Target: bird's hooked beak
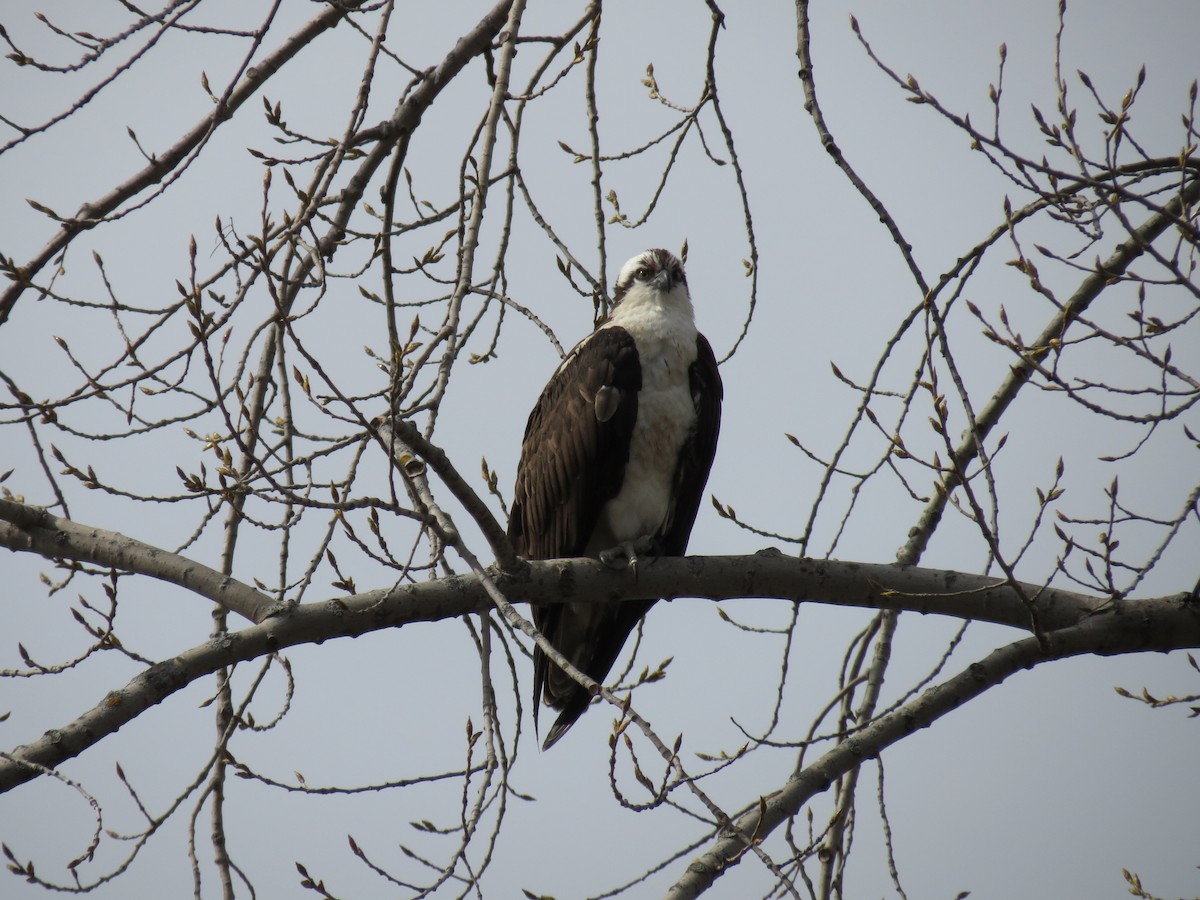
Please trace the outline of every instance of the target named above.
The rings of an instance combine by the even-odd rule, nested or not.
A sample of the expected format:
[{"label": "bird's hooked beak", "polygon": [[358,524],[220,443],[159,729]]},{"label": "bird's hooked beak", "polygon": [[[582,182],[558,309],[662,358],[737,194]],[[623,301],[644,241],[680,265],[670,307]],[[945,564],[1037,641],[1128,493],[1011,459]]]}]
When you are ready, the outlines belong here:
[{"label": "bird's hooked beak", "polygon": [[665,293],[670,291],[679,284],[679,280],[675,279],[671,267],[664,267],[650,280],[652,285],[658,290]]}]

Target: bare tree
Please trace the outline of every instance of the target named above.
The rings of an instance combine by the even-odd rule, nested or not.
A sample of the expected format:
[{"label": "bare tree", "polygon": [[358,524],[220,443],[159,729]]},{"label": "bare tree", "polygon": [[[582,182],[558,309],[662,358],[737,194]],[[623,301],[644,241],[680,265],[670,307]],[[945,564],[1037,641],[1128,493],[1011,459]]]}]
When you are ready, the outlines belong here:
[{"label": "bare tree", "polygon": [[[9,75],[0,163],[13,184],[52,146],[92,189],[75,211],[44,197],[28,200],[42,227],[0,246],[0,371],[4,438],[0,538],[21,584],[6,601],[6,752],[0,752],[0,785],[13,803],[38,786],[67,786],[89,834],[56,866],[21,848],[22,822],[6,813],[3,854],[12,875],[52,891],[86,892],[121,883],[152,858],[189,871],[195,895],[249,896],[268,874],[239,818],[253,802],[324,840],[342,835],[321,810],[367,794],[392,810],[348,838],[354,868],[322,844],[294,848],[298,884],[321,897],[354,896],[377,882],[392,896],[536,894],[541,873],[497,874],[514,839],[528,844],[525,773],[547,761],[529,748],[528,655],[539,635],[520,605],[642,598],[775,598],[771,626],[722,610],[725,637],[755,646],[779,674],[751,692],[760,709],[735,715],[738,739],[711,753],[682,747],[699,722],[648,714],[644,701],[671,671],[636,644],[611,686],[590,685],[613,718],[606,788],[615,811],[672,822],[672,851],[652,862],[616,851],[604,883],[576,885],[590,895],[698,897],[735,868],[766,874],[765,896],[852,897],[847,868],[872,777],[889,878],[901,896],[880,754],[1022,671],[1070,657],[1200,648],[1195,547],[1200,545],[1198,178],[1196,84],[1183,85],[1177,141],[1145,138],[1133,123],[1146,70],[1114,96],[1066,58],[1066,6],[1059,6],[1051,108],[1011,96],[1002,44],[984,110],[968,115],[886,57],[852,19],[860,50],[916,120],[966,143],[1007,186],[987,232],[954,236],[956,256],[923,266],[903,220],[830,126],[806,0],[796,2],[797,106],[784,114],[805,122],[829,156],[822,177],[839,176],[856,191],[861,229],[884,229],[908,278],[890,299],[891,336],[831,368],[850,403],[817,434],[778,420],[723,446],[746,449],[787,431],[796,463],[772,479],[816,485],[809,503],[739,514],[736,479],[713,486],[727,541],[771,542],[761,553],[660,560],[636,573],[582,560],[529,563],[516,559],[502,527],[522,420],[554,360],[608,308],[614,237],[654,222],[670,198],[720,205],[742,298],[717,354],[769,374],[751,350],[762,293],[753,198],[721,89],[726,15],[711,1],[695,10],[690,89],[668,85],[625,50],[632,37],[599,2],[532,10],[515,0],[423,21],[388,0],[245,4],[214,19],[199,0],[170,0],[154,11],[119,1],[100,11],[4,23]],[[432,719],[382,706],[406,736],[381,767],[357,768],[362,738],[286,731],[298,705],[373,702],[394,690],[461,739],[426,745]],[[810,722],[797,717],[796,646],[813,603],[863,608]],[[328,689],[305,679],[351,638],[376,632],[422,676],[401,686],[372,684],[357,667]],[[934,613],[962,624],[915,677],[889,677],[901,611]],[[164,71],[188,79],[147,133],[118,119]],[[326,746],[340,780],[314,784],[295,768],[293,742]],[[128,135],[119,175],[95,155],[96,129]],[[1008,636],[972,657],[963,636],[978,621],[1006,627]],[[78,768],[137,726],[111,776]],[[844,559],[843,547],[866,529],[873,537],[871,562]],[[1197,698],[1122,691],[1156,708],[1195,704]],[[162,703],[191,723],[175,732],[150,712]],[[939,540],[962,565],[921,565]],[[614,97],[618,77],[643,92],[635,108]],[[216,207],[211,227],[174,211]],[[573,822],[581,845],[613,840]],[[744,778],[752,771],[776,773],[772,789]],[[182,829],[183,864],[163,834]],[[1054,426],[1095,430],[1068,442]],[[502,447],[495,409],[512,425]],[[1130,872],[1130,891],[1152,896]]]}]

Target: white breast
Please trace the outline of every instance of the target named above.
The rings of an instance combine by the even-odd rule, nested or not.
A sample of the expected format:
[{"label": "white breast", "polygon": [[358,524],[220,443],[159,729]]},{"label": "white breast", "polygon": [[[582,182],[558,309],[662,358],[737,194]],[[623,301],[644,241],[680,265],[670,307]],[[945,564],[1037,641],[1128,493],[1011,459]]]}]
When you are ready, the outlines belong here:
[{"label": "white breast", "polygon": [[653,302],[639,296],[636,304],[623,303],[607,327],[620,326],[630,333],[637,344],[641,368],[642,388],[638,398],[638,414],[631,441],[629,458],[620,492],[603,508],[600,521],[616,544],[661,532],[672,512],[671,487],[680,451],[696,417],[688,372],[697,355],[697,333],[685,292],[681,304],[678,297],[656,295],[673,302]]}]

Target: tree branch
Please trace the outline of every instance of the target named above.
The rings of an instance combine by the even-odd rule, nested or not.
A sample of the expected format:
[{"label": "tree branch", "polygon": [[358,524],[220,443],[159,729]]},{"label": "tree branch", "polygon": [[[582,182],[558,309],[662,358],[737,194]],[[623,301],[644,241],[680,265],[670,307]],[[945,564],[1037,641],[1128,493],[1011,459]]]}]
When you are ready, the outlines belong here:
[{"label": "tree branch", "polygon": [[1086,618],[1077,625],[1048,634],[1044,644],[1036,637],[1028,637],[998,649],[941,684],[933,686],[912,701],[871,723],[792,777],[781,790],[769,796],[737,822],[737,830],[718,839],[709,850],[693,861],[666,895],[673,900],[697,897],[742,858],[747,841],[760,842],[778,826],[796,814],[809,799],[827,789],[835,780],[880,754],[883,749],[923,728],[999,684],[1014,673],[1050,661],[1086,654],[1108,655],[1155,650],[1177,649],[1200,635],[1200,606],[1178,601],[1142,601],[1131,605],[1113,604],[1104,615]]},{"label": "tree branch", "polygon": [[[544,605],[570,599],[572,603],[606,603],[630,599],[695,597],[715,600],[750,597],[819,602],[855,607],[898,609],[988,621],[1020,628],[1028,625],[1028,610],[1012,586],[994,579],[962,573],[863,563],[804,560],[766,552],[748,556],[661,558],[635,572],[613,570],[594,560],[554,560],[533,562],[520,574],[489,571],[490,580],[510,601]],[[488,610],[494,605],[482,578],[465,574],[305,604],[266,618],[262,623],[220,637],[146,669],[73,722],[15,750],[0,765],[0,793],[78,755],[184,686],[225,666],[299,645]],[[1022,587],[1040,604],[1040,622],[1049,632],[1048,654],[1036,662],[1081,653],[1126,653],[1200,647],[1200,608],[1184,594],[1114,603],[1071,592],[1028,585]],[[1108,643],[1084,644],[1060,654],[1057,635],[1081,630],[1087,635],[1101,634]]]},{"label": "tree branch", "polygon": [[390,420],[380,417],[370,423],[378,432],[381,443],[388,448],[390,454],[403,468],[405,452],[421,458],[444,482],[481,530],[503,571],[514,571],[520,564],[503,527],[497,521],[486,504],[452,465],[442,449],[424,438],[412,423],[401,419]]},{"label": "tree branch", "polygon": [[277,605],[272,598],[249,586],[203,564],[119,533],[81,524],[54,515],[44,509],[0,498],[0,545],[18,552],[31,552],[52,560],[68,560],[91,563],[125,572],[144,575],[183,587],[255,623],[263,621]]},{"label": "tree branch", "polygon": [[308,22],[273,53],[246,71],[244,79],[206,116],[166,151],[156,155],[143,169],[102,197],[90,203],[84,203],[74,217],[61,221],[59,230],[37,255],[19,269],[22,277],[14,281],[0,296],[0,326],[5,323],[21,294],[32,284],[31,279],[57,254],[64,250],[78,234],[91,228],[116,211],[121,204],[160,181],[201,147],[222,123],[226,121],[272,77],[281,67],[312,42],[318,35],[341,22],[349,8],[361,5],[366,0],[347,0],[328,7]]},{"label": "tree branch", "polygon": [[1107,286],[1115,283],[1155,240],[1184,217],[1186,211],[1200,200],[1200,178],[1195,178],[1161,209],[1150,217],[1117,246],[1110,256],[1082,281],[1069,299],[1030,346],[1037,349],[1011,366],[1010,373],[980,412],[957,449],[940,485],[896,556],[899,562],[914,563],[918,561],[940,520],[951,493],[961,482],[961,475],[976,458],[983,442],[1020,391],[1037,369],[1041,359],[1060,343],[1072,322],[1085,311]]},{"label": "tree branch", "polygon": [[[495,580],[507,596],[530,603],[573,602],[607,602],[611,600],[692,597],[720,600],[740,598],[772,598],[879,609],[904,610],[984,621],[1024,629],[1029,625],[1028,608],[1009,581],[976,574],[894,565],[794,558],[769,549],[753,555],[659,558],[632,576],[587,559],[537,561],[496,574]],[[0,546],[53,559],[86,562],[179,585],[259,625],[280,609],[270,596],[191,559],[142,542],[128,536],[57,517],[43,509],[0,498]],[[1049,629],[1066,627],[1106,607],[1107,598],[1033,584],[1018,583],[1020,592],[1035,599],[1040,620]],[[473,602],[448,616],[487,608],[486,594],[470,575],[422,583],[406,589],[434,597],[447,583],[470,595]],[[301,605],[297,611],[334,601],[350,610],[375,604],[391,595],[385,591],[373,591],[335,600]],[[424,615],[406,621],[428,620]]]}]

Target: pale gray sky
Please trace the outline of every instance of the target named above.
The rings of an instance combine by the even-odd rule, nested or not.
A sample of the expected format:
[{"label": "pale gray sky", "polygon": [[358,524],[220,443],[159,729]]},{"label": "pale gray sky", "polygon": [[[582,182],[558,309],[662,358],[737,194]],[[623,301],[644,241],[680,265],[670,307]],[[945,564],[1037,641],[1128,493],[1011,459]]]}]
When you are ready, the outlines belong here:
[{"label": "pale gray sky", "polygon": [[[1019,676],[886,752],[884,760],[897,863],[909,898],[1125,897],[1124,867],[1162,896],[1199,894],[1200,783],[1192,774],[1198,728],[1180,709],[1153,711],[1112,691],[1196,692],[1197,678],[1182,654],[1061,662]],[[758,527],[791,535],[802,529],[821,472],[785,440],[785,431],[825,454],[839,442],[858,397],[831,376],[830,361],[860,381],[918,295],[885,230],[824,154],[801,104],[791,3],[728,9],[717,60],[721,97],[745,172],[761,257],[757,308],[747,340],[722,370],[727,395],[722,440],[708,490]],[[986,123],[999,43],[1007,44],[1005,135],[1029,155],[1043,152],[1028,106],[1053,107],[1055,8],[1048,0],[994,4],[862,2],[813,4],[814,58],[824,112],[846,156],[895,216],[930,281],[1003,220],[1002,198],[1015,189],[930,109],[909,103],[865,56],[848,27],[851,9],[878,55],[953,108]],[[298,770],[310,784],[364,783],[461,765],[465,720],[479,721],[477,659],[464,626],[447,622],[291,651],[298,686],[292,711],[278,729],[235,745],[246,761],[286,781]],[[522,887],[568,899],[614,887],[701,833],[670,809],[634,816],[614,803],[607,780],[610,710],[596,708],[549,754],[524,743],[513,786],[538,802],[513,799],[485,896],[516,897]],[[68,214],[143,164],[125,127],[151,152],[166,147],[206,109],[198,72],[221,84],[242,51],[229,41],[222,55],[200,59],[159,47],[138,74],[54,130],[0,156],[0,252],[21,262],[53,232],[26,197]],[[399,896],[355,862],[344,841],[349,833],[382,864],[403,865],[396,846],[436,847],[407,823],[455,818],[458,783],[361,797],[314,799],[235,783],[230,802],[230,845],[263,897],[303,896],[292,862],[300,860],[338,896]],[[165,197],[71,250],[61,284],[76,294],[103,290],[87,253],[96,248],[129,303],[163,304],[186,269],[188,235],[215,261],[214,217],[254,230],[263,176],[244,148],[272,146],[255,99]],[[666,735],[685,734],[684,753],[730,751],[768,719],[778,667],[777,647],[724,626],[710,602],[682,601],[657,606],[646,626],[645,662],[674,657],[667,682],[639,692],[639,709]],[[1101,95],[1117,104],[1144,62],[1148,73],[1132,122],[1153,153],[1177,153],[1188,87],[1200,72],[1195,49],[1200,7],[1189,4],[1076,1],[1068,10],[1063,59],[1085,130],[1099,127],[1074,70],[1087,71]],[[650,223],[634,233],[610,228],[608,282],[624,259],[648,246],[689,247],[688,273],[700,323],[720,357],[731,348],[747,312],[744,228],[731,171],[708,164],[692,140]],[[612,3],[604,11],[599,124],[607,153],[637,147],[670,120],[640,84],[647,62],[672,101],[695,103],[709,25],[703,3]],[[527,410],[557,361],[552,347],[531,325],[511,322],[494,363],[458,370],[436,436],[472,477],[482,453],[509,492]],[[207,682],[181,692],[63,768],[105,801],[105,827],[125,833],[140,823],[112,773],[118,760],[157,810],[198,770],[212,744]],[[1097,515],[1115,468],[1095,458],[1128,451],[1139,435],[1028,393],[1008,421],[1011,445],[997,464],[1015,542],[1058,456],[1067,456],[1070,511]],[[524,139],[546,215],[573,248],[594,245],[588,174],[556,145],[588,146],[576,88],[531,109]],[[93,823],[76,793],[46,779],[0,796],[0,838],[47,877],[86,847]],[[76,383],[52,337],[98,359],[93,320],[26,295],[0,334],[0,367],[49,396]],[[104,659],[56,678],[0,682],[0,747],[11,748],[69,720],[135,674],[132,664]],[[0,555],[7,589],[0,605],[0,667],[19,667],[18,640],[41,662],[67,658],[85,644],[66,611],[76,591],[46,601],[34,559]],[[363,42],[345,34],[265,91],[297,129],[339,135],[361,71]],[[844,647],[870,613],[803,606],[783,719],[798,736],[832,694]],[[508,292],[540,315],[569,346],[589,329],[591,308],[564,292],[551,247],[526,217],[517,217]],[[479,76],[439,101],[410,149],[416,193],[440,205],[450,201],[463,143],[482,111]],[[173,588],[126,585],[121,616],[124,639],[157,659],[203,642],[211,624],[205,604]],[[371,386],[376,373],[362,346],[382,347],[379,322],[348,280],[311,329],[326,329],[322,361],[347,386]],[[890,563],[918,509],[898,488],[876,485],[833,553],[836,557]],[[388,47],[418,66],[435,64],[483,6],[461,2],[397,8]],[[100,897],[185,896],[191,889],[182,816]],[[114,445],[90,461],[108,478],[165,493],[179,490],[176,463],[201,459],[197,445],[174,432],[135,456]],[[195,527],[165,506],[135,510],[82,490],[71,496],[73,518],[174,547]],[[1182,500],[1175,472],[1197,464],[1181,440],[1119,469],[1123,488],[1152,514],[1173,514]],[[894,700],[935,664],[957,622],[903,616],[884,702]],[[81,85],[0,62],[0,114],[24,123],[61,108]],[[96,0],[17,1],[0,18],[19,45],[63,51],[32,18],[38,9],[72,30],[106,30]],[[873,803],[875,768],[867,766],[848,895],[893,897]],[[1001,252],[971,284],[971,298],[987,309],[1002,304],[1028,335],[1047,318]],[[784,782],[794,757],[782,751],[709,786],[717,799],[736,808]],[[940,530],[922,564],[978,572],[986,560],[978,536],[964,523]],[[775,542],[740,531],[704,505],[689,550],[741,554]],[[17,469],[6,486],[37,504],[52,500],[21,437],[5,434],[0,470]],[[658,170],[637,161],[608,167],[605,178],[630,216],[641,214]],[[964,377],[983,399],[1006,373],[1007,354],[980,339]],[[1178,545],[1141,589],[1147,595],[1191,588],[1196,562]],[[973,626],[946,672],[955,672],[1016,635],[999,627]],[[712,897],[761,896],[773,878],[749,859],[722,880]],[[743,600],[724,607],[740,619],[779,627],[789,615],[784,602]],[[553,33],[578,13],[532,3],[524,33]],[[272,581],[276,564],[267,542],[257,571],[247,555],[235,575]],[[825,552],[838,524],[836,501],[818,522],[812,553]],[[1026,578],[1047,577],[1058,546],[1032,550]],[[892,369],[890,386],[902,388],[920,351],[914,343]],[[359,590],[386,584],[372,565],[351,563]],[[25,900],[42,892],[5,876],[0,895]],[[403,80],[380,80],[378,116],[388,111]],[[208,0],[197,14],[212,23],[240,4]],[[683,865],[677,864],[635,896],[659,896]],[[215,566],[216,539],[204,539],[188,553]],[[713,152],[724,155],[712,114],[702,119]],[[313,4],[284,4],[281,16],[310,17]],[[121,856],[108,840],[94,869]],[[209,869],[204,896],[218,895]]]}]

